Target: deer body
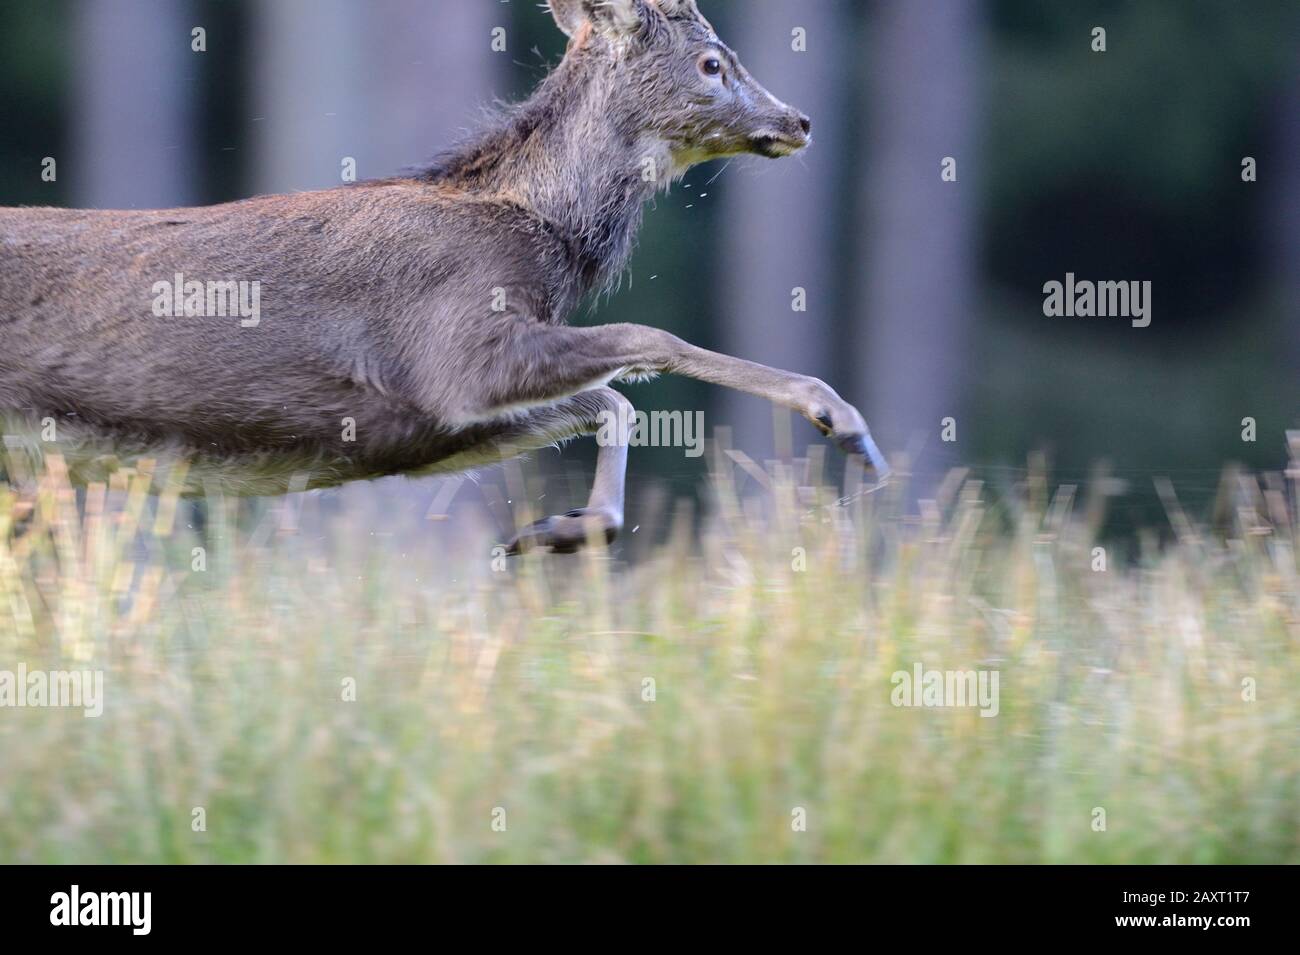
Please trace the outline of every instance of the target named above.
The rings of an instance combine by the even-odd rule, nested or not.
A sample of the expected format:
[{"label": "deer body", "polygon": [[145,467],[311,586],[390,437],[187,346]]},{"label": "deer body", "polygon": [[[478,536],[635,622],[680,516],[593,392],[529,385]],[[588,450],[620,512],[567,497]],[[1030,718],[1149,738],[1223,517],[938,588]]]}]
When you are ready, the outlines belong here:
[{"label": "deer body", "polygon": [[[583,298],[621,273],[631,252],[645,200],[696,161],[741,152],[780,156],[807,143],[807,120],[753,83],[689,0],[553,0],[555,18],[572,38],[567,56],[531,99],[417,175],[292,195],[269,196],[204,208],[152,211],[0,210],[0,415],[9,430],[54,418],[59,446],[75,478],[96,481],[115,459],[172,453],[191,460],[190,491],[218,486],[242,493],[283,493],[299,475],[313,488],[396,473],[423,474],[464,470],[596,431],[599,418],[630,407],[608,383],[629,376],[675,371],[754,393],[795,408],[846,447],[884,468],[859,414],[819,381],[705,351],[654,328],[624,325],[571,329],[564,321]],[[601,449],[589,507],[527,528],[516,546],[577,547],[593,529],[612,536],[621,525],[625,440]],[[200,282],[257,281],[261,312],[254,325],[229,316],[159,314],[156,285],[179,276]]]},{"label": "deer body", "polygon": [[[316,487],[393,473],[460,469],[509,417],[476,402],[458,382],[484,375],[490,368],[476,367],[473,340],[490,322],[503,347],[531,321],[558,322],[578,293],[574,283],[548,264],[563,257],[563,246],[518,208],[446,195],[446,190],[399,181],[194,209],[140,212],[88,212],[38,209],[0,211],[0,297],[7,303],[0,327],[0,407],[35,418],[55,415],[59,447],[81,479],[96,479],[95,461],[171,451],[193,457],[192,490],[207,483],[244,493],[281,493],[300,472]],[[177,273],[200,278],[260,277],[262,313],[256,327],[243,327],[236,317],[154,315],[154,280]],[[536,319],[491,311],[494,287]],[[355,440],[341,439],[348,419],[355,423]]]}]

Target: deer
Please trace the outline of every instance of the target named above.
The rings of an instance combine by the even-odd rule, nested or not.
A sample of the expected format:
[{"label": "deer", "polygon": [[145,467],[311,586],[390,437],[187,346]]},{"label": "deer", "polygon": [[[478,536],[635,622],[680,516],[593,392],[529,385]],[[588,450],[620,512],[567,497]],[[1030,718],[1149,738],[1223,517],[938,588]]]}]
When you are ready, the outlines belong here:
[{"label": "deer", "polygon": [[[882,480],[889,470],[860,413],[820,380],[703,349],[658,328],[631,324],[569,325],[568,318],[587,297],[609,289],[628,264],[647,202],[700,162],[747,154],[778,160],[810,145],[811,121],[758,84],[691,0],[550,0],[549,12],[568,39],[565,54],[531,94],[428,163],[396,176],[196,208],[125,211],[28,207],[0,209],[0,413],[7,429],[52,425],[71,480],[84,485],[125,461],[170,456],[187,460],[184,494],[271,495],[399,474],[417,476],[466,472],[597,433],[604,422],[621,421],[600,445],[587,505],[521,528],[506,550],[566,552],[613,541],[622,528],[631,402],[611,385],[671,373],[755,395],[797,412]],[[237,281],[259,289],[255,317],[222,318]]]}]

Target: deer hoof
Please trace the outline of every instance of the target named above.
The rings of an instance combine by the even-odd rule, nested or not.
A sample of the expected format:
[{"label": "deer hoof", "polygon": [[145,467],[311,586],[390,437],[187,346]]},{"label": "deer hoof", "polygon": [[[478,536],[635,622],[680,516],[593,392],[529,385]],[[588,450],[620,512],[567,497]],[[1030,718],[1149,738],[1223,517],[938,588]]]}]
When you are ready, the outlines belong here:
[{"label": "deer hoof", "polygon": [[548,517],[527,526],[520,531],[507,547],[507,554],[513,556],[540,549],[559,554],[574,553],[588,544],[593,536],[607,545],[615,540],[621,527],[621,522],[604,510],[583,508],[570,511],[565,514]]},{"label": "deer hoof", "polygon": [[875,444],[868,432],[859,434],[852,434],[838,439],[837,443],[845,453],[860,455],[865,459],[866,466],[875,473],[876,481],[884,481],[889,477],[890,469],[886,459]]}]

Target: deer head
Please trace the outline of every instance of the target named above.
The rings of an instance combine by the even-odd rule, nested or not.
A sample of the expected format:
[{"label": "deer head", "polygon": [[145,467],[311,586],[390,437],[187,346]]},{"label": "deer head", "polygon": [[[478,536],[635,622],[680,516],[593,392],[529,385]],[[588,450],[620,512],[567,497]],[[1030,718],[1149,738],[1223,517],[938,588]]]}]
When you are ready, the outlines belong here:
[{"label": "deer head", "polygon": [[601,108],[629,139],[656,138],[666,146],[679,170],[707,160],[748,152],[774,159],[796,152],[810,143],[810,119],[772,95],[749,74],[736,55],[719,37],[692,0],[551,0],[551,11],[559,27],[571,38],[565,61],[581,61],[587,82],[599,87]]}]

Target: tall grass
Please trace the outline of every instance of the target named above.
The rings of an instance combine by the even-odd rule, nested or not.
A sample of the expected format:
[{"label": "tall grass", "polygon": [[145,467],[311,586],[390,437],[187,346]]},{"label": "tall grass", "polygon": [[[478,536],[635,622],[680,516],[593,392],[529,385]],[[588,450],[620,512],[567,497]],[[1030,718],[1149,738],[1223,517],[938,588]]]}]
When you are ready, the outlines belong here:
[{"label": "tall grass", "polygon": [[[706,519],[678,515],[667,537],[629,564],[617,550],[507,562],[490,553],[490,540],[429,562],[395,552],[348,515],[331,523],[328,539],[295,533],[290,511],[251,522],[247,503],[213,500],[202,541],[177,521],[176,474],[128,472],[76,499],[55,456],[17,492],[0,489],[0,669],[102,669],[106,709],[98,719],[69,708],[0,709],[0,861],[30,862],[1300,862],[1300,597],[1295,489],[1280,478],[1225,477],[1221,528],[1212,534],[1184,515],[1166,486],[1174,539],[1095,570],[1103,497],[1050,487],[1040,472],[992,506],[981,484],[955,472],[935,499],[907,518],[900,482],[837,507],[807,461],[766,474],[763,494],[743,500],[719,467]],[[892,673],[924,668],[998,670],[1000,711],[892,706]]]}]

